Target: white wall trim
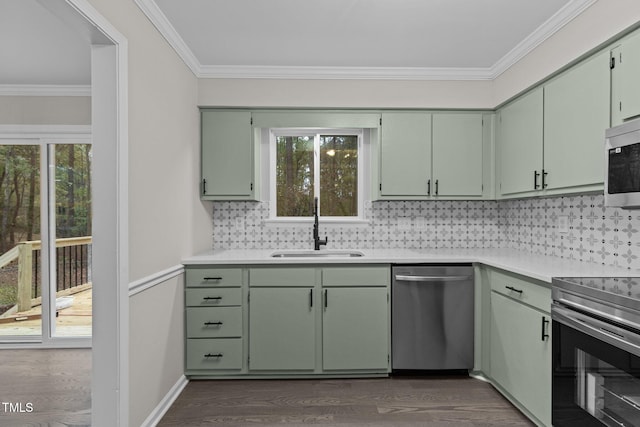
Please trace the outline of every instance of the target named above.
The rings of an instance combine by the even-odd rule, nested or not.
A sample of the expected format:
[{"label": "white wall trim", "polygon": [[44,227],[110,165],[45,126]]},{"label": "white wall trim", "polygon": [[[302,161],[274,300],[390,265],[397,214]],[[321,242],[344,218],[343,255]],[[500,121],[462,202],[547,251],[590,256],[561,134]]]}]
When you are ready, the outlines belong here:
[{"label": "white wall trim", "polygon": [[492,80],[496,78],[593,4],[598,0],[572,0],[533,32],[528,38],[524,40],[489,68],[433,68],[411,67],[309,67],[263,66],[205,65],[201,64],[197,58],[155,2],[155,0],[134,0],[137,5],[177,53],[184,62],[198,78],[294,79],[348,79],[403,80],[434,80],[459,81]]},{"label": "white wall trim", "polygon": [[495,79],[519,61],[533,50],[583,12],[598,0],[573,0],[568,3],[548,20],[539,27],[528,37],[517,45],[508,53],[492,66],[491,79]]},{"label": "white wall trim", "polygon": [[161,10],[153,0],[135,0],[135,2],[142,11],[175,51],[185,64],[190,68],[194,75],[199,76],[201,68],[201,64],[179,34],[172,25]]},{"label": "white wall trim", "polygon": [[129,288],[129,297],[131,297],[146,290],[182,274],[184,271],[184,266],[180,264],[158,272],[130,283]]},{"label": "white wall trim", "polygon": [[200,66],[198,78],[229,78],[284,79],[321,79],[325,80],[338,79],[349,79],[402,80],[491,80],[494,71],[490,68],[433,68],[411,67],[328,67],[318,66],[314,67],[308,66],[304,67],[282,66]]},{"label": "white wall trim", "polygon": [[155,427],[161,420],[171,406],[182,392],[189,382],[183,374],[165,396],[151,412],[147,418],[142,422],[141,427]]},{"label": "white wall trim", "polygon": [[81,97],[91,97],[91,85],[18,85],[0,84],[0,96],[49,96],[72,97],[78,96]]},{"label": "white wall trim", "polygon": [[92,129],[91,125],[38,125],[29,124],[25,125],[0,125],[0,138],[75,138],[91,138]]}]

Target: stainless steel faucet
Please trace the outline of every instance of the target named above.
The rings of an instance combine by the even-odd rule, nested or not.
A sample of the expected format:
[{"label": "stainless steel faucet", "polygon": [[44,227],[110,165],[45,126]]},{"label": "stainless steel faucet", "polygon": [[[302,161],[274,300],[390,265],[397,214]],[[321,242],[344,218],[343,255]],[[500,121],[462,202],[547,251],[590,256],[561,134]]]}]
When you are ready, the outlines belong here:
[{"label": "stainless steel faucet", "polygon": [[314,245],[314,250],[320,250],[320,246],[326,245],[328,241],[328,237],[327,239],[326,235],[324,240],[319,239],[319,224],[318,199],[316,196],[314,199],[314,225],[313,229]]}]

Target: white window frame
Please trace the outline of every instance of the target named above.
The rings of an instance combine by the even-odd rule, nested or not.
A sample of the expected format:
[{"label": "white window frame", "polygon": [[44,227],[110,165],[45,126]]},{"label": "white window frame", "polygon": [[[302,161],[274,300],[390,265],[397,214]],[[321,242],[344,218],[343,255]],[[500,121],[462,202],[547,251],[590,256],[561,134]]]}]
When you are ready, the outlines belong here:
[{"label": "white window frame", "polygon": [[276,138],[282,136],[308,136],[314,138],[314,187],[315,195],[319,198],[320,185],[319,136],[334,136],[349,135],[358,136],[358,199],[357,203],[358,209],[357,216],[344,217],[340,216],[322,216],[322,208],[319,201],[320,218],[323,222],[336,223],[365,223],[365,204],[366,196],[365,192],[368,188],[365,184],[369,172],[365,168],[365,159],[369,156],[368,144],[364,140],[364,129],[354,128],[270,128],[269,133],[268,163],[269,183],[269,193],[268,197],[270,209],[269,222],[308,223],[313,221],[313,217],[277,217],[277,210],[276,171],[277,149]]}]

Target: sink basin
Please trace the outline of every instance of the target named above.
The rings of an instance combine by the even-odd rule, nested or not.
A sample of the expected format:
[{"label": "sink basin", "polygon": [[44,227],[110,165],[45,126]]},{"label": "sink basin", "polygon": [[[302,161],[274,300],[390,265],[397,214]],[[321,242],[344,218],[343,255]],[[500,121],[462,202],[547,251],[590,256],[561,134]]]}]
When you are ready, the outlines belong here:
[{"label": "sink basin", "polygon": [[271,254],[271,257],[278,258],[311,258],[334,257],[360,257],[364,256],[364,253],[357,251],[341,251],[323,250],[319,251],[311,250],[300,250],[298,251],[278,251]]}]

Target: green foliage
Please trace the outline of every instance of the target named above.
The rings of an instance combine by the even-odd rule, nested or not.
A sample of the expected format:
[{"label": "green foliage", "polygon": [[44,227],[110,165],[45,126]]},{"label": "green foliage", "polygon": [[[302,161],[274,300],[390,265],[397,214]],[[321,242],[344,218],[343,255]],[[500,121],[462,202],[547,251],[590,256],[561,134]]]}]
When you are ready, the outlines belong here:
[{"label": "green foliage", "polygon": [[[40,212],[41,208],[40,197],[40,145],[0,145],[0,254],[14,247],[16,243],[26,240],[38,240],[40,236]],[[91,145],[55,145],[55,187],[56,233],[58,238],[91,235]]]},{"label": "green foliage", "polygon": [[[320,136],[320,162],[319,166],[320,210],[322,216],[356,216],[358,212],[357,202],[358,198],[358,137],[353,135],[344,136]],[[313,216],[313,201],[315,188],[314,163],[314,144],[313,137],[283,136],[276,139],[276,168],[277,216]]]}]

